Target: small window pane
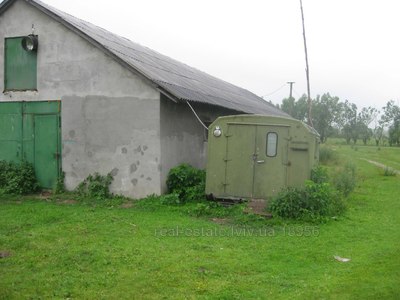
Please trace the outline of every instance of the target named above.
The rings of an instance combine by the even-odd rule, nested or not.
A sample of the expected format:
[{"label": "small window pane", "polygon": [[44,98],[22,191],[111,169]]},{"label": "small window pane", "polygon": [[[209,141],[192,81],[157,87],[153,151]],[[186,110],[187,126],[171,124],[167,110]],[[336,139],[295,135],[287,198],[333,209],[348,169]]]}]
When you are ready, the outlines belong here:
[{"label": "small window pane", "polygon": [[277,154],[278,134],[274,132],[271,132],[267,134],[267,140],[266,155],[269,157],[275,157]]}]

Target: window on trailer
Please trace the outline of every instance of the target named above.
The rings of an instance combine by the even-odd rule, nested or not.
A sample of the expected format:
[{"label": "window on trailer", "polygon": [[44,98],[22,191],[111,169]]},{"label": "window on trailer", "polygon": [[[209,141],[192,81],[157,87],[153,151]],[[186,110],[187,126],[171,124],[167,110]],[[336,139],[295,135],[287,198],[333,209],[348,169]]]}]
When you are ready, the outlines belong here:
[{"label": "window on trailer", "polygon": [[269,157],[275,157],[277,154],[278,136],[276,132],[270,132],[267,134],[267,138],[266,155]]}]

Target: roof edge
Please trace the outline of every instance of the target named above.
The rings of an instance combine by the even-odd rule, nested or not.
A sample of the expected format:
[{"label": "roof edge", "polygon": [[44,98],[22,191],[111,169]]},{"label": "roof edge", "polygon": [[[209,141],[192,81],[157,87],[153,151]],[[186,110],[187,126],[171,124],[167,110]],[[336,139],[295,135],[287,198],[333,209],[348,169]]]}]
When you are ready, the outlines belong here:
[{"label": "roof edge", "polygon": [[[48,9],[37,1],[31,0],[23,0],[28,3],[56,21],[60,23],[70,30],[75,33],[108,56],[119,63],[122,66],[126,68],[135,74],[141,76],[146,82],[157,89],[162,88],[148,76],[139,70],[116,55],[106,47],[94,39],[89,36],[77,27],[65,20],[61,17],[52,11]],[[4,12],[15,0],[7,0],[4,2],[9,2],[4,6]],[[2,12],[0,6],[0,15]]]},{"label": "roof edge", "polygon": [[6,11],[9,6],[13,4],[16,0],[4,0],[0,5],[0,15],[5,11]]}]

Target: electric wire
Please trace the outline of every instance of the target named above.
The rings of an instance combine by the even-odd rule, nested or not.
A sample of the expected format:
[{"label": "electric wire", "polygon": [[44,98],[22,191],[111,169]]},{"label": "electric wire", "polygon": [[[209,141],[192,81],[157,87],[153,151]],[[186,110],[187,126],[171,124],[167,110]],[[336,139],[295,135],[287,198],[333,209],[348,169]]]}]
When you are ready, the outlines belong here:
[{"label": "electric wire", "polygon": [[299,94],[301,93],[298,93],[296,89],[293,88],[293,91],[299,98],[303,96]]},{"label": "electric wire", "polygon": [[187,100],[186,101],[186,102],[196,117],[197,119],[204,128],[208,131],[208,127],[203,123],[193,108]]},{"label": "electric wire", "polygon": [[287,85],[285,82],[282,86],[270,93],[263,95],[262,98],[272,95],[279,91]]}]

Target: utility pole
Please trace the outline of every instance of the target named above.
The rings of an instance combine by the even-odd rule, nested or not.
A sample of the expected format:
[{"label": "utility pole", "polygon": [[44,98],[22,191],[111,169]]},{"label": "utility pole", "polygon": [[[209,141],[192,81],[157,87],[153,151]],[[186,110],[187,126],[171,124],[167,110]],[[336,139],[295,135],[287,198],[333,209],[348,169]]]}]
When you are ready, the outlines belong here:
[{"label": "utility pole", "polygon": [[309,124],[312,128],[313,127],[312,118],[312,104],[310,92],[310,88],[309,71],[308,56],[306,38],[305,28],[304,15],[303,9],[302,0],[300,0],[300,5],[302,20],[303,34],[304,46],[306,65],[306,77],[307,81],[308,107],[308,126]]},{"label": "utility pole", "polygon": [[290,85],[290,90],[289,99],[293,98],[292,97],[293,85],[295,82],[288,82],[286,83]]}]

